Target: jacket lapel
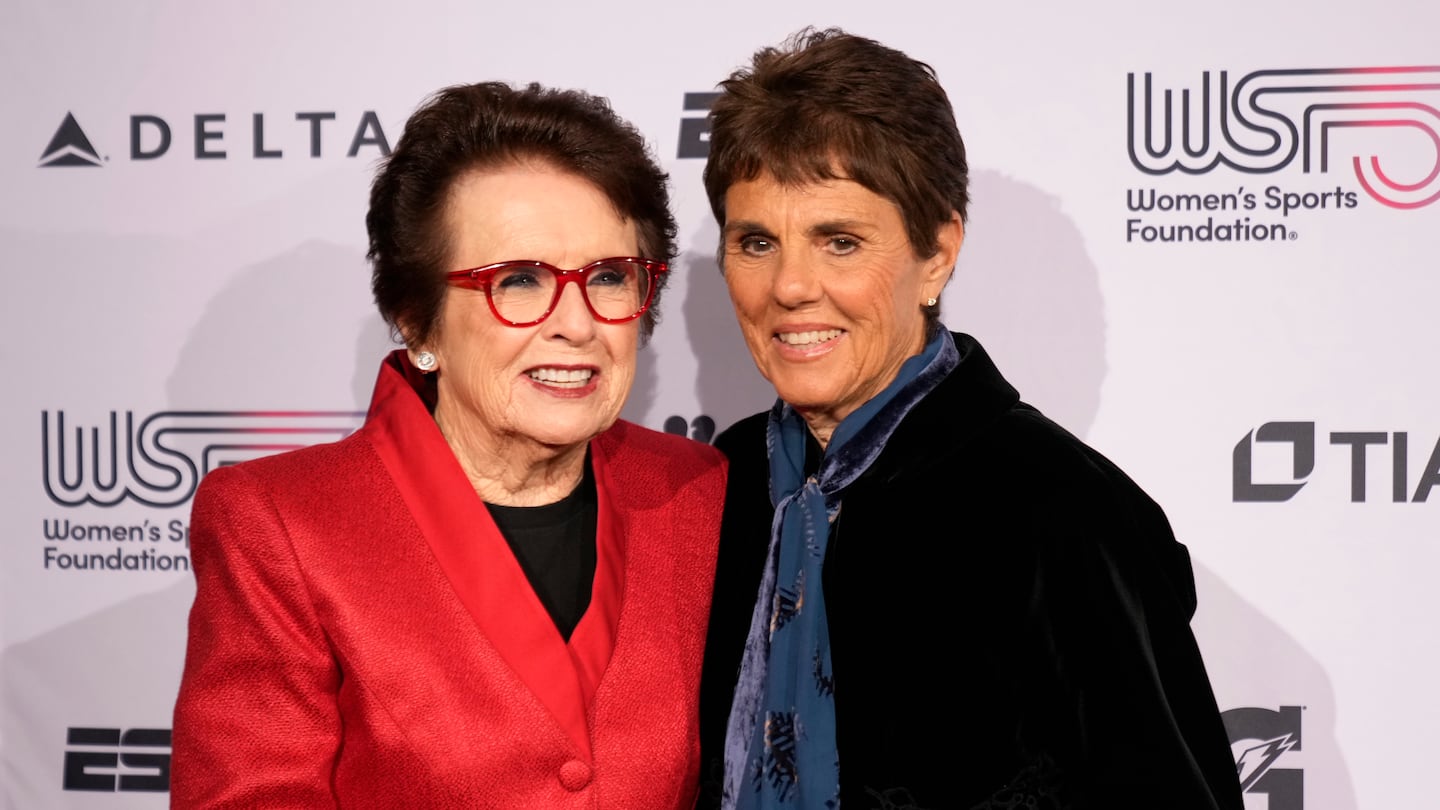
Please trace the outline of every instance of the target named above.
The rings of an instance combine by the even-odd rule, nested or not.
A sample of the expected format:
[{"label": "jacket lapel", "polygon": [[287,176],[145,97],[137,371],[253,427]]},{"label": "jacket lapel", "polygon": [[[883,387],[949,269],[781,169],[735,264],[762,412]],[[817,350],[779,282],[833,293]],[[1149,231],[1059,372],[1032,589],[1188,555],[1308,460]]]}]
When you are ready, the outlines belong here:
[{"label": "jacket lapel", "polygon": [[616,489],[612,460],[599,441],[591,442],[591,459],[594,469],[598,503],[597,518],[597,562],[590,605],[571,635],[569,650],[580,684],[585,707],[591,705],[614,649],[620,618],[625,582],[626,539],[632,528],[628,525],[624,511],[616,506],[620,496]]},{"label": "jacket lapel", "polygon": [[[592,755],[585,711],[608,660],[618,616],[618,589],[614,538],[597,547],[596,596],[567,646],[431,417],[425,398],[429,382],[411,368],[399,350],[386,361],[377,384],[367,425],[372,443],[456,595],[487,640],[540,703],[547,709],[587,761]],[[598,523],[601,538],[613,537],[615,520],[597,465]],[[595,608],[595,601],[609,601],[614,615],[608,619]]]}]

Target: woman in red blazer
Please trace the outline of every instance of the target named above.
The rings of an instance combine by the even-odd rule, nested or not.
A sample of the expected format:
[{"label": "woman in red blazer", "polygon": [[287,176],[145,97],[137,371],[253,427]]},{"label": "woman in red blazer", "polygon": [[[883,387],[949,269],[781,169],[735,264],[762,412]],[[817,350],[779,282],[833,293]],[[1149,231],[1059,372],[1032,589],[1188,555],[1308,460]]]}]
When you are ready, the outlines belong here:
[{"label": "woman in red blazer", "polygon": [[197,591],[174,727],[172,799],[174,807],[679,808],[691,806],[698,774],[697,692],[724,485],[724,461],[706,446],[618,421],[675,243],[663,174],[648,156],[641,137],[600,99],[577,93],[491,83],[442,90],[415,114],[373,184],[368,222],[376,304],[407,344],[382,364],[366,424],[345,440],[214,471],[196,495],[191,535]]}]

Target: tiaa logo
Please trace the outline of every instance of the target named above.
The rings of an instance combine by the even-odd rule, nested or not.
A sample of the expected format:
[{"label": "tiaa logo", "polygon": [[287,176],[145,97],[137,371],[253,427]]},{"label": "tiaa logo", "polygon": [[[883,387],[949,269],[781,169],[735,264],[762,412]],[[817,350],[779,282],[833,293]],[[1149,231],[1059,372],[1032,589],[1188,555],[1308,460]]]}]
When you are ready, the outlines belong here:
[{"label": "tiaa logo", "polygon": [[1269,174],[1288,168],[1298,160],[1302,173],[1328,173],[1332,163],[1347,160],[1359,184],[1376,201],[1396,209],[1416,209],[1440,200],[1440,66],[1262,70],[1247,73],[1232,83],[1228,71],[1202,72],[1199,88],[1157,91],[1151,73],[1128,74],[1129,156],[1136,169],[1151,175],[1208,173],[1221,165],[1248,174]]}]

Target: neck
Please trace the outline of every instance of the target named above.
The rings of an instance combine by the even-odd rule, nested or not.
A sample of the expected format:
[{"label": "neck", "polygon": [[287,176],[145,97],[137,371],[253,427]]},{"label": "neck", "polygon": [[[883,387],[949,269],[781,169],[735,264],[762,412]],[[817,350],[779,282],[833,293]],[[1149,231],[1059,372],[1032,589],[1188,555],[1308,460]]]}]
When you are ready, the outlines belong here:
[{"label": "neck", "polygon": [[805,421],[811,434],[816,440],[823,451],[827,447],[834,430],[841,420],[837,418],[831,413],[823,411],[802,411],[796,410]]},{"label": "neck", "polygon": [[484,502],[506,506],[538,506],[557,502],[571,493],[583,477],[587,443],[563,446],[550,446],[519,437],[495,437],[469,426],[466,421],[454,418],[441,399],[435,409],[435,421],[478,495]]}]

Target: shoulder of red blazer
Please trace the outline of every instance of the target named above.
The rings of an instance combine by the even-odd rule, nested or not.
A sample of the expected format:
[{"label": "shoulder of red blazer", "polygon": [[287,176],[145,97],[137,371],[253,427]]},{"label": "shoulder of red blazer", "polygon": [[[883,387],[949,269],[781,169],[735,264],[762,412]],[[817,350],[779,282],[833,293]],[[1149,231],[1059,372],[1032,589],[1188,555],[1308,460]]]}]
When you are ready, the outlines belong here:
[{"label": "shoulder of red blazer", "polygon": [[714,507],[717,517],[723,502],[723,488],[728,462],[720,452],[711,446],[683,437],[656,431],[625,421],[620,421],[594,440],[596,448],[605,457],[607,471],[621,483],[625,501],[634,506],[643,507],[654,506],[683,489],[696,485],[714,497]]}]

